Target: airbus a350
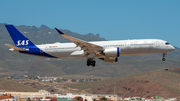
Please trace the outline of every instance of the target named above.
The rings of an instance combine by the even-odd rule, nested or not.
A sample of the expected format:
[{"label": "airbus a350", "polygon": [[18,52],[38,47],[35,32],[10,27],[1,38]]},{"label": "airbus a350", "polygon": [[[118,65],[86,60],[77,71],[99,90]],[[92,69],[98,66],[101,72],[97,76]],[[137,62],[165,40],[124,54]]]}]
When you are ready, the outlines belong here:
[{"label": "airbus a350", "polygon": [[94,67],[96,63],[95,59],[97,58],[102,60],[105,62],[109,62],[111,63],[118,62],[118,57],[128,55],[133,55],[152,54],[163,54],[163,56],[162,60],[165,61],[165,56],[166,54],[175,50],[175,48],[166,41],[158,39],[148,39],[128,40],[107,41],[95,41],[89,42],[72,37],[65,34],[61,31],[59,29],[55,28],[59,34],[73,42],[71,43],[58,43],[50,44],[36,45],[33,43],[12,25],[5,25],[11,37],[14,42],[15,46],[14,45],[6,44],[5,45],[11,48],[10,51],[15,52],[32,55],[45,57],[52,58],[83,58],[87,59],[87,66],[93,65],[92,66]]}]

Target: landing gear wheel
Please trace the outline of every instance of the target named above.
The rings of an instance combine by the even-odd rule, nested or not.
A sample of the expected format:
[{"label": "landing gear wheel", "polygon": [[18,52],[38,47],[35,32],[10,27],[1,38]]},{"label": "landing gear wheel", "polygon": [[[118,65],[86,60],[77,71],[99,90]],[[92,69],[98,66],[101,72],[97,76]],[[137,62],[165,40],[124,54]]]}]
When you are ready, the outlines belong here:
[{"label": "landing gear wheel", "polygon": [[163,61],[167,60],[165,58],[165,56],[166,54],[163,54],[162,62]]},{"label": "landing gear wheel", "polygon": [[96,63],[96,61],[91,58],[92,59],[88,59],[87,62],[87,66],[93,65],[92,66],[94,67]]},{"label": "landing gear wheel", "polygon": [[96,62],[96,61],[93,60],[92,63],[93,68],[94,67]]},{"label": "landing gear wheel", "polygon": [[163,58],[162,57],[162,61],[165,61],[167,59]]},{"label": "landing gear wheel", "polygon": [[91,61],[87,60],[87,66],[90,66],[90,62]]}]

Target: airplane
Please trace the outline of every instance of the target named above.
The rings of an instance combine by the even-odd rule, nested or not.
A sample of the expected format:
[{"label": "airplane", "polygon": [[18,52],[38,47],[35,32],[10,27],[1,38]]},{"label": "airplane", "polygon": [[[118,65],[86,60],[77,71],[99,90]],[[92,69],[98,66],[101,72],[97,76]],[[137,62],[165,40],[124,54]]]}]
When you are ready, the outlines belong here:
[{"label": "airplane", "polygon": [[166,41],[158,39],[141,39],[127,40],[107,41],[97,41],[89,42],[72,37],[65,34],[63,32],[56,28],[57,32],[65,38],[69,39],[73,43],[58,43],[50,44],[36,45],[33,43],[19,31],[12,25],[8,24],[10,25],[5,25],[5,26],[14,42],[15,46],[14,45],[6,44],[5,45],[11,48],[10,51],[20,53],[38,56],[52,58],[83,58],[87,59],[87,66],[91,66],[90,65],[94,67],[96,63],[95,59],[97,58],[110,63],[118,62],[118,57],[128,55],[133,55],[154,54],[163,54],[162,62],[163,61],[165,61],[165,56],[166,54],[175,50],[175,48]]}]

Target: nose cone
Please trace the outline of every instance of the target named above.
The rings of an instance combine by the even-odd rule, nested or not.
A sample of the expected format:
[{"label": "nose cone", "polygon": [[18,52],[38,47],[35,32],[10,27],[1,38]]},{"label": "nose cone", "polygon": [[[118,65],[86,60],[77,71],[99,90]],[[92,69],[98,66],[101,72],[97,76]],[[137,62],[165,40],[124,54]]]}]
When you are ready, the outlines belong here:
[{"label": "nose cone", "polygon": [[170,49],[173,51],[175,50],[175,49],[172,45]]}]

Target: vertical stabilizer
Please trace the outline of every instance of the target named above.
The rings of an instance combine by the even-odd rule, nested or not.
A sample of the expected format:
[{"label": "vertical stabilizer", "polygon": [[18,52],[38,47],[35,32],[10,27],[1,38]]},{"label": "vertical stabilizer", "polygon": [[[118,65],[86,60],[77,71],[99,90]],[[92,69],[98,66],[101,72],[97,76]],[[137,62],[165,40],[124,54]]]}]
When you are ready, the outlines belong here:
[{"label": "vertical stabilizer", "polygon": [[15,46],[20,47],[30,46],[34,46],[34,44],[20,32],[12,25],[5,25],[5,26],[7,29],[11,37],[14,42]]}]

